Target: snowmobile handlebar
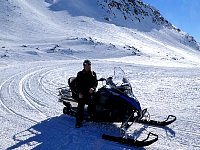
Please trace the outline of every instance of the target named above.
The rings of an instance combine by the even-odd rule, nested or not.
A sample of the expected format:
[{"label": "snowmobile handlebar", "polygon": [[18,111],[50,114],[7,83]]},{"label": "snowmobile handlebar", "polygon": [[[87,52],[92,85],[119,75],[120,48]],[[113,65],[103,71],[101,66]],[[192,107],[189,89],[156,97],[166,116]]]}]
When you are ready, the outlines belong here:
[{"label": "snowmobile handlebar", "polygon": [[115,83],[111,80],[114,78],[110,77],[106,78],[108,79],[104,78],[101,78],[97,81],[103,81],[101,82],[105,81],[107,85],[109,85],[113,87],[116,87]]}]

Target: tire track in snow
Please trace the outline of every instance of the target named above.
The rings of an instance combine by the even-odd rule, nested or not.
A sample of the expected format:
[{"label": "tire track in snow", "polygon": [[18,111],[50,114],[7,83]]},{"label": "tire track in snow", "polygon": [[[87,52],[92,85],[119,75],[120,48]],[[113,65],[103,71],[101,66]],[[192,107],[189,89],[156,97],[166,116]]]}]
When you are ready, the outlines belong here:
[{"label": "tire track in snow", "polygon": [[[58,104],[54,105],[57,100],[56,87],[59,87],[60,83],[59,79],[64,77],[63,76],[66,68],[61,65],[67,66],[61,62],[61,64],[57,63],[53,64],[42,64],[41,66],[34,63],[26,66],[20,65],[15,67],[17,71],[13,73],[12,66],[7,68],[7,72],[10,72],[5,75],[12,73],[13,75],[7,77],[0,85],[0,104],[3,108],[2,111],[13,114],[25,119],[35,122],[39,122],[45,119],[50,115],[45,111],[51,112],[51,106],[55,106],[55,109]],[[53,101],[48,100],[50,99],[53,100]],[[56,70],[59,69],[59,72]],[[58,64],[60,65],[58,68]],[[52,75],[57,74],[54,76]]]},{"label": "tire track in snow", "polygon": [[31,100],[32,105],[36,105],[40,107],[47,107],[46,105],[41,102],[40,101],[38,97],[36,96],[39,91],[41,91],[47,94],[49,94],[49,93],[43,90],[42,87],[40,80],[41,79],[40,74],[43,72],[47,72],[45,71],[50,69],[44,68],[42,69],[40,69],[32,72],[26,75],[22,78],[20,82],[21,82],[20,84],[21,88],[19,89],[22,89],[21,94],[25,99],[29,99],[30,102]]},{"label": "tire track in snow", "polygon": [[29,88],[29,84],[25,84],[27,83],[25,81],[29,78],[30,78],[31,75],[35,73],[36,72],[32,72],[28,74],[27,74],[20,80],[19,84],[19,88],[20,94],[25,102],[31,107],[39,112],[40,115],[44,117],[47,117],[40,109],[35,106],[35,105],[39,105],[39,103],[35,102],[37,101],[35,101],[31,99],[35,99],[29,95],[26,89],[28,86]]},{"label": "tire track in snow", "polygon": [[[0,92],[1,104],[5,110],[9,113],[14,114],[12,115],[16,115],[27,120],[29,120],[29,121],[38,123],[39,122],[34,119],[30,119],[32,118],[23,115],[17,112],[17,110],[10,108],[10,105],[12,105],[12,104],[8,102],[11,102],[10,99],[12,100],[14,98],[9,97],[13,94],[10,94],[10,86],[11,84],[14,80],[18,74],[14,75],[9,78],[3,82],[0,86]],[[21,74],[20,72],[19,74]]]},{"label": "tire track in snow", "polygon": [[10,108],[8,107],[4,104],[5,98],[3,97],[4,93],[3,90],[4,86],[8,81],[14,77],[16,76],[14,75],[12,76],[3,82],[0,86],[0,97],[1,101],[0,101],[2,106],[9,112],[13,114],[15,114],[12,110],[8,109]]},{"label": "tire track in snow", "polygon": [[[3,107],[6,111],[10,113],[21,117],[34,122],[38,122],[37,119],[43,117],[41,118],[46,118],[47,116],[35,105],[42,105],[38,103],[34,101],[33,102],[33,97],[30,96],[27,91],[27,87],[29,87],[30,83],[26,82],[29,78],[30,80],[31,75],[35,74],[35,72],[39,72],[37,67],[35,67],[28,70],[32,73],[24,73],[20,71],[20,72],[6,79],[0,86],[0,96],[1,100],[0,102]],[[35,116],[34,116],[36,114],[37,114],[41,117]],[[34,72],[30,71],[33,70],[38,70]],[[30,115],[30,114],[34,114],[33,116]],[[36,119],[31,119],[33,118],[38,118]],[[21,107],[20,109],[18,108]],[[27,114],[26,116],[24,115]]]},{"label": "tire track in snow", "polygon": [[56,87],[57,83],[53,83],[52,81],[53,79],[54,78],[50,77],[49,78],[47,77],[52,75],[53,76],[52,72],[53,72],[56,70],[54,69],[50,70],[49,70],[42,74],[41,75],[41,76],[38,80],[39,83],[41,88],[45,93],[55,95],[53,96],[57,96],[57,94],[55,94],[55,89],[52,91],[49,87],[49,86],[52,87]]}]

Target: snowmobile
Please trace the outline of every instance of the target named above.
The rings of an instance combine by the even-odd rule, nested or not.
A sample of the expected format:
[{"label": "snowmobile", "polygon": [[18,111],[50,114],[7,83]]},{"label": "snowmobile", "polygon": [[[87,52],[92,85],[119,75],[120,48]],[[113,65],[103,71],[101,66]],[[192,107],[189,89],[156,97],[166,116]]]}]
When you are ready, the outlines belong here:
[{"label": "snowmobile", "polygon": [[[103,139],[129,145],[140,147],[148,146],[152,144],[158,140],[158,135],[151,132],[150,131],[145,140],[139,140],[132,138],[130,138],[127,133],[128,129],[130,128],[133,123],[139,123],[157,126],[166,126],[172,123],[176,120],[176,117],[172,115],[169,115],[166,120],[162,121],[156,121],[150,119],[150,115],[146,109],[142,109],[138,100],[133,93],[131,84],[125,76],[124,71],[119,67],[114,67],[114,76],[106,78],[101,78],[97,81],[101,83],[101,85],[96,93],[92,97],[90,102],[87,103],[92,104],[93,108],[92,117],[85,116],[85,120],[88,121],[98,122],[121,123],[120,132],[121,136],[118,137],[110,135],[104,134],[102,136]],[[63,87],[58,89],[59,93],[59,101],[64,104],[63,113],[72,116],[76,117],[76,107],[72,107],[71,101],[77,103],[78,98],[76,88],[76,78],[71,76],[68,80],[68,87]],[[85,109],[85,114],[87,114],[87,109]]]}]

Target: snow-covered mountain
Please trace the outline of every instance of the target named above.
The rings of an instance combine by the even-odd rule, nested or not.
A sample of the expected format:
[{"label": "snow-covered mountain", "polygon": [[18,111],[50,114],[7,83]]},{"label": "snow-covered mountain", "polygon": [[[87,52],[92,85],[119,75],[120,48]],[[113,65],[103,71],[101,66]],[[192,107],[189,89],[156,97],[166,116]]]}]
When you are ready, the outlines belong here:
[{"label": "snow-covered mountain", "polygon": [[[93,18],[96,20],[102,21],[106,20],[106,23],[112,23],[118,26],[133,28],[145,32],[147,32],[155,29],[158,30],[164,27],[175,31],[180,32],[180,42],[184,44],[195,48],[199,50],[197,43],[193,37],[189,35],[182,32],[165,19],[156,8],[144,3],[140,0],[97,0],[91,1],[87,0],[83,1],[74,1],[70,0],[66,1],[62,0],[48,0],[44,1],[49,4],[48,8],[53,11],[66,11],[66,13],[61,17],[65,18],[68,11],[68,13],[73,16],[85,16]],[[56,18],[49,17],[50,14],[44,13],[44,9],[46,11],[43,3],[43,10],[40,11],[42,4],[33,5],[37,2],[21,1],[11,1],[7,0],[2,3],[1,8],[1,22],[5,22],[1,26],[1,32],[4,33],[10,31],[12,34],[23,29],[25,35],[34,32],[29,30],[35,30],[42,33],[48,32],[45,30],[50,30],[49,32],[53,32],[52,30],[59,30],[59,26],[60,22],[55,21]],[[66,19],[62,19],[63,22]],[[25,28],[19,28],[23,26]],[[48,22],[45,21],[47,18]]]},{"label": "snow-covered mountain", "polygon": [[193,37],[176,28],[161,15],[157,9],[138,0],[1,0],[0,9],[0,119],[1,128],[0,131],[0,149],[48,149],[52,150],[75,149],[102,149],[107,150],[114,149],[116,150],[137,149],[139,148],[113,143],[100,138],[103,133],[108,133],[114,135],[120,134],[119,129],[120,124],[109,125],[111,124],[85,123],[83,127],[79,129],[74,128],[75,119],[62,114],[63,107],[62,103],[58,103],[58,88],[66,86],[68,78],[76,75],[77,71],[81,70],[83,59],[91,59],[92,63],[92,67],[97,73],[98,78],[112,76],[113,74],[113,68],[117,66],[123,69],[132,86],[134,94],[138,99],[141,105],[142,109],[146,108],[153,119],[164,120],[168,114],[176,115],[177,119],[173,124],[162,128],[134,123],[129,130],[129,135],[139,139],[145,137],[148,132],[152,132],[158,134],[159,140],[150,146],[141,149],[156,150],[184,149],[200,149],[199,117],[200,113],[199,109],[200,87],[200,54],[199,47]]},{"label": "snow-covered mountain", "polygon": [[[14,1],[6,0],[2,2],[0,9],[0,33],[1,31],[0,40],[2,49],[1,51],[2,55],[10,56],[17,51],[12,52],[10,46],[14,43],[21,44],[22,47],[26,46],[25,50],[32,51],[28,54],[35,54],[33,60],[41,59],[36,57],[50,51],[55,48],[56,54],[65,53],[65,54],[77,52],[81,53],[82,50],[76,49],[74,44],[70,45],[70,41],[83,46],[84,48],[87,44],[87,51],[96,53],[100,49],[110,49],[110,47],[115,47],[116,51],[102,51],[96,55],[96,58],[107,58],[112,52],[112,57],[140,55],[142,59],[147,59],[151,57],[156,62],[159,60],[183,62],[185,60],[199,63],[198,54],[193,58],[193,53],[199,53],[199,46],[193,37],[176,28],[163,17],[157,9],[139,0],[126,0],[122,1],[118,0],[86,0],[82,1],[64,0],[39,0],[35,1],[23,0],[25,1],[19,0]],[[40,45],[45,42],[50,44],[45,48]],[[35,45],[28,49],[27,45],[33,43]],[[20,51],[23,56],[25,51]],[[94,56],[89,54],[86,57]],[[97,45],[95,48],[91,45]],[[47,47],[51,47],[49,51]]]},{"label": "snow-covered mountain", "polygon": [[99,0],[99,5],[109,14],[106,14],[104,19],[105,19],[114,23],[125,27],[135,28],[139,30],[148,32],[154,29],[158,30],[164,27],[175,31],[180,32],[179,36],[183,38],[181,39],[183,40],[179,41],[186,45],[191,45],[189,46],[196,48],[194,49],[200,50],[200,48],[195,39],[191,36],[182,32],[181,33],[181,29],[179,29],[174,26],[168,21],[164,18],[156,8],[144,3],[143,1],[139,0],[122,0],[124,1],[118,0]]}]

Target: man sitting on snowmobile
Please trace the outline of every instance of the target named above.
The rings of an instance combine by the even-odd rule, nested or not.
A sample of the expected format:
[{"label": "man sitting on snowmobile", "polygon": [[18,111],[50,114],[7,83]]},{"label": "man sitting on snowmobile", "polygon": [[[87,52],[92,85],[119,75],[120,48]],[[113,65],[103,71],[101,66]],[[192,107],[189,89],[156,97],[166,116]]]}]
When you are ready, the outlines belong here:
[{"label": "man sitting on snowmobile", "polygon": [[76,86],[78,93],[78,103],[76,119],[76,128],[79,128],[81,125],[83,120],[84,114],[84,107],[87,102],[88,105],[88,111],[90,116],[92,117],[92,111],[93,107],[91,101],[91,97],[94,93],[96,89],[98,83],[97,81],[97,77],[95,72],[91,70],[91,61],[89,60],[85,60],[83,63],[83,67],[84,67],[82,71],[78,72],[76,79]]}]

